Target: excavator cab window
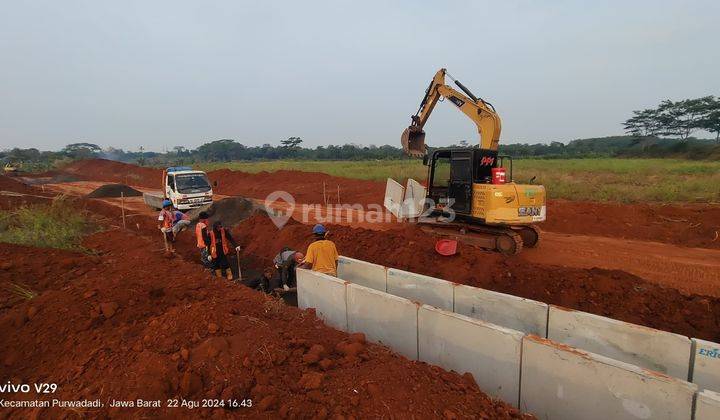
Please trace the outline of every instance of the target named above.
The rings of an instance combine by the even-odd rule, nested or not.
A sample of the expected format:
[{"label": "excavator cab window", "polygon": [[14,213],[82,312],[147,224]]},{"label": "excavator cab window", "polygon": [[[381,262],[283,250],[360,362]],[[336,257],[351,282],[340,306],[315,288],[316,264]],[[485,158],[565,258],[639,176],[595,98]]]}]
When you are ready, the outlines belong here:
[{"label": "excavator cab window", "polygon": [[450,182],[451,170],[451,159],[449,154],[445,155],[437,154],[433,160],[432,177],[432,184],[431,184],[433,188],[447,188]]}]

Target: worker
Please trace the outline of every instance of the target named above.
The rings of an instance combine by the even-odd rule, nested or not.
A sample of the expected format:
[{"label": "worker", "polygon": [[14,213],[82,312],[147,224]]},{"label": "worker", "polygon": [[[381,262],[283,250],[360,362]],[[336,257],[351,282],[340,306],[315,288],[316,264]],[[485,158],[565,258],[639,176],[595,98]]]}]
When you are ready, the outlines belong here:
[{"label": "worker", "polygon": [[210,260],[210,255],[209,246],[210,242],[209,229],[209,216],[205,211],[199,213],[197,222],[195,227],[195,231],[197,247],[200,251],[200,259],[203,265],[208,268],[211,268],[212,264]]},{"label": "worker", "polygon": [[173,205],[171,201],[166,198],[162,203],[162,208],[159,213],[158,218],[158,227],[163,234],[164,238],[166,251],[175,252],[173,244],[174,240],[173,227],[174,217],[173,210]]},{"label": "worker", "polygon": [[172,211],[173,215],[173,225],[172,229],[173,241],[174,243],[178,234],[186,229],[191,223],[190,219],[188,215],[176,209]]},{"label": "worker", "polygon": [[240,246],[236,244],[229,230],[224,228],[220,221],[215,221],[212,228],[209,232],[210,241],[209,244],[210,260],[212,263],[212,267],[217,277],[222,277],[224,271],[227,280],[233,280],[233,274],[228,259],[231,249],[240,250]]},{"label": "worker", "polygon": [[274,279],[274,274],[275,270],[271,267],[267,267],[259,277],[242,280],[242,284],[253,289],[260,291],[264,293],[269,293],[275,288]]},{"label": "worker", "polygon": [[280,275],[280,285],[286,292],[291,288],[296,287],[296,282],[295,269],[298,264],[302,263],[304,256],[302,253],[294,251],[287,247],[284,247],[279,254],[277,254],[273,260],[274,265]]},{"label": "worker", "polygon": [[339,256],[335,244],[331,241],[327,239],[328,233],[327,229],[321,224],[316,224],[313,228],[312,232],[315,240],[309,245],[303,262],[303,266],[310,267],[311,270],[327,274],[333,276],[337,276],[337,265]]}]

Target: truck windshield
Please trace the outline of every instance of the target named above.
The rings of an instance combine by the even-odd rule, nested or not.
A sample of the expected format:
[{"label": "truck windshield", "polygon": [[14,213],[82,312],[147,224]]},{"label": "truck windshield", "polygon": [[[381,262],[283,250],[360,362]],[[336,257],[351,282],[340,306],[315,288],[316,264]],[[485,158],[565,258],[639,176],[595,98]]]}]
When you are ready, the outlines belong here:
[{"label": "truck windshield", "polygon": [[202,193],[212,190],[206,174],[195,174],[177,175],[175,176],[177,192],[185,194]]}]

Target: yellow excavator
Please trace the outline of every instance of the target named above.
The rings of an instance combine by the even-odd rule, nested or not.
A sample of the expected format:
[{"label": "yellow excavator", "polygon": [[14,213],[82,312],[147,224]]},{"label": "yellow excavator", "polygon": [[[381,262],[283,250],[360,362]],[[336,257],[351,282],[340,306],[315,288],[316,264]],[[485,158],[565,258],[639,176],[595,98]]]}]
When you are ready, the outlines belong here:
[{"label": "yellow excavator", "polygon": [[[424,217],[418,219],[424,229],[440,236],[451,238],[510,255],[519,253],[523,247],[536,247],[540,240],[540,229],[533,225],[546,219],[546,192],[544,186],[517,184],[512,181],[512,157],[498,155],[498,146],[501,130],[501,119],[491,104],[475,95],[460,82],[451,77],[445,69],[440,69],[431,82],[410,125],[402,134],[401,141],[405,153],[414,157],[422,157],[428,171],[425,187],[425,200]],[[446,98],[476,124],[480,138],[479,147],[455,147],[428,149],[425,144],[425,134],[423,128],[437,103]],[[445,83],[446,77],[452,80],[462,93]]]}]

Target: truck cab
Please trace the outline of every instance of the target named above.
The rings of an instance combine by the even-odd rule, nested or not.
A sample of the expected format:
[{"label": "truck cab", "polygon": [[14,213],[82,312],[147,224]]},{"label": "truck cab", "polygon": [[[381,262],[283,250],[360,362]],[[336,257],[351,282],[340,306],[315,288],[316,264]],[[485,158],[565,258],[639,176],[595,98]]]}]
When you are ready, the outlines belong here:
[{"label": "truck cab", "polygon": [[212,187],[206,173],[202,171],[193,170],[191,167],[168,167],[163,173],[163,190],[165,198],[171,200],[176,209],[183,211],[208,205],[212,203],[213,197],[213,192]]}]

